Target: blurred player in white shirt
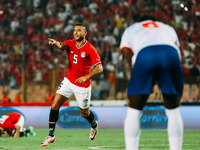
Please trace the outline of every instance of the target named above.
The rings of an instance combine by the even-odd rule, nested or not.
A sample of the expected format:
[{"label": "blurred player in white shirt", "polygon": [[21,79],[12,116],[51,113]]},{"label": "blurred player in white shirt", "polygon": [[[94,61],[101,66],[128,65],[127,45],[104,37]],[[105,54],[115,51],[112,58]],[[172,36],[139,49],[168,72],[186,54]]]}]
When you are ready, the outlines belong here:
[{"label": "blurred player in white shirt", "polygon": [[123,59],[125,70],[127,70],[126,75],[129,80],[128,89],[128,105],[124,128],[125,136],[126,150],[138,150],[139,146],[140,130],[140,118],[142,114],[142,110],[152,90],[155,83],[158,83],[163,95],[164,99],[164,106],[166,109],[166,114],[168,118],[168,136],[169,140],[170,150],[182,150],[183,128],[183,123],[180,111],[180,100],[182,95],[183,85],[183,80],[181,64],[181,60],[179,46],[179,41],[176,33],[174,29],[170,26],[160,22],[156,21],[155,17],[149,15],[145,15],[140,18],[138,22],[132,25],[125,30],[122,36],[120,47],[123,55]]}]

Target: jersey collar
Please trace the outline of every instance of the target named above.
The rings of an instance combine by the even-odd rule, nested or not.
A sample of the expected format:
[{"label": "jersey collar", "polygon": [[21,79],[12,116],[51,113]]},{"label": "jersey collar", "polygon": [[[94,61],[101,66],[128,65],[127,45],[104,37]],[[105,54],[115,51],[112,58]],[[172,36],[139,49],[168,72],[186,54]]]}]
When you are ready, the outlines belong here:
[{"label": "jersey collar", "polygon": [[77,44],[75,44],[78,49],[79,49],[86,45],[87,41],[87,39],[84,44],[82,46],[78,47]]}]

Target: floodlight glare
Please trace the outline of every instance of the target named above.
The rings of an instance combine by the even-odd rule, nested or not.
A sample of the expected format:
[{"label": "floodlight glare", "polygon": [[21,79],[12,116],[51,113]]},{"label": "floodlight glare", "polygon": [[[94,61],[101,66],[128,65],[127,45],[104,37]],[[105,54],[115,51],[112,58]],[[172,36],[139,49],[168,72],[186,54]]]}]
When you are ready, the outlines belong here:
[{"label": "floodlight glare", "polygon": [[186,7],[183,9],[186,11],[188,11],[188,8]]},{"label": "floodlight glare", "polygon": [[181,8],[184,8],[184,4],[182,2],[180,5]]}]

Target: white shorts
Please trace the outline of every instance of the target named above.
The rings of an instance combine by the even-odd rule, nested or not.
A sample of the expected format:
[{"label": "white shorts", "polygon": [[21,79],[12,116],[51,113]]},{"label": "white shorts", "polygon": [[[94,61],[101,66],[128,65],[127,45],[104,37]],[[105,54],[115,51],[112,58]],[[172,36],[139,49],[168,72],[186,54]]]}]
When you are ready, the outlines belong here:
[{"label": "white shorts", "polygon": [[78,104],[81,109],[85,109],[89,107],[90,103],[91,95],[91,84],[90,86],[86,88],[77,86],[73,84],[66,78],[64,78],[57,90],[56,93],[60,94],[68,98],[69,98],[74,94],[78,103]]},{"label": "white shorts", "polygon": [[24,122],[24,118],[23,115],[21,115],[17,123],[15,124],[18,125],[22,128],[20,128],[20,132],[23,131]]}]

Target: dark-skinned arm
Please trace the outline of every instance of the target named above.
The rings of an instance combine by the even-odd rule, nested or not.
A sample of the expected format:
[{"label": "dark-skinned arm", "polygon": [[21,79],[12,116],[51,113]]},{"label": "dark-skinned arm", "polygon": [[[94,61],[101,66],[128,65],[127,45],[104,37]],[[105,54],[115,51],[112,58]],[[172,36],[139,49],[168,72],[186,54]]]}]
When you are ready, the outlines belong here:
[{"label": "dark-skinned arm", "polygon": [[132,70],[132,60],[133,52],[128,49],[124,49],[122,50],[122,54],[123,60],[122,61],[124,69],[125,69],[125,75],[128,80],[130,79]]}]

